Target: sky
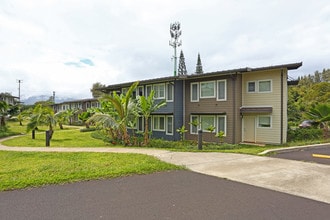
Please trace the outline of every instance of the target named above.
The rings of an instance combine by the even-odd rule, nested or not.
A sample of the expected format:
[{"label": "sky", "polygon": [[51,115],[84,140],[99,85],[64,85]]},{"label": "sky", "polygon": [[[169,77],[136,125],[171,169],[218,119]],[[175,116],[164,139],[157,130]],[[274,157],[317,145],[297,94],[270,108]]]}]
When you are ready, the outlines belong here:
[{"label": "sky", "polygon": [[169,46],[171,23],[180,22],[182,33],[181,38],[182,44],[178,49],[178,54],[183,51],[188,74],[195,73],[198,53],[199,52],[204,72],[210,72],[248,67],[262,67],[290,63],[303,62],[303,66],[296,70],[288,72],[291,78],[313,73],[330,67],[330,0],[311,0],[202,0],[168,0],[164,1],[146,0],[0,0],[0,92],[8,92],[18,97],[18,80],[21,80],[21,100],[31,96],[46,95],[52,96],[54,90],[57,97],[90,98],[93,83],[99,82],[106,85],[169,76],[173,76],[173,47]]}]

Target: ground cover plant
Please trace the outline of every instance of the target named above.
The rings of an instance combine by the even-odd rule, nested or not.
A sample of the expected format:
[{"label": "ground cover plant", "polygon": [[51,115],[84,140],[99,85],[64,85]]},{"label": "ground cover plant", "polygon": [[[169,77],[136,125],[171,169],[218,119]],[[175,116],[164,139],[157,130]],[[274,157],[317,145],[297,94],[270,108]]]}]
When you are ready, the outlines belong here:
[{"label": "ground cover plant", "polygon": [[94,153],[70,153],[38,152],[20,152],[0,151],[0,191],[24,188],[29,187],[34,187],[51,184],[55,184],[72,182],[86,180],[106,178],[111,178],[136,174],[147,174],[160,171],[183,169],[183,167],[177,166],[163,162],[153,157],[139,154]]}]

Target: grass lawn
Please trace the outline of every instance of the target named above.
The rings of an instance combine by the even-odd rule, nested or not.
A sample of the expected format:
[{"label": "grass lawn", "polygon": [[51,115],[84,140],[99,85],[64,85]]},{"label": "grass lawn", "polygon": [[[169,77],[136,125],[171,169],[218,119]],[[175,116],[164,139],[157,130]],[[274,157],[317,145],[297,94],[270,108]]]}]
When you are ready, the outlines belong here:
[{"label": "grass lawn", "polygon": [[[95,139],[91,137],[91,132],[80,132],[79,129],[67,129],[63,130],[55,130],[49,146],[53,147],[105,147],[107,144],[101,140]],[[45,131],[37,131],[35,137],[36,138],[32,140],[31,133],[23,136],[7,140],[2,142],[3,145],[10,146],[16,146],[21,147],[19,146],[34,147],[45,147]]]},{"label": "grass lawn", "polygon": [[107,178],[111,178],[136,174],[146,174],[161,171],[180,169],[184,168],[166,163],[150,156],[135,154],[96,153],[73,153],[17,152],[0,151],[0,191],[40,186],[50,184],[55,184],[72,182],[84,180]]}]

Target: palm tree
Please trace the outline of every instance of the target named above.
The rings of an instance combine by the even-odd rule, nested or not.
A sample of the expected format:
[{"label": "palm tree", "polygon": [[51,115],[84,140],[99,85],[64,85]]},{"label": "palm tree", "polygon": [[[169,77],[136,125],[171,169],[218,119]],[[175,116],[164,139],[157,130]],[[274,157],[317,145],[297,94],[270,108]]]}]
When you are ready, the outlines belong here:
[{"label": "palm tree", "polygon": [[47,106],[43,106],[42,104],[39,104],[35,106],[30,117],[30,121],[27,125],[27,131],[35,131],[38,126],[41,125],[46,125],[49,127],[50,135],[50,140],[54,131],[53,128],[55,126],[56,122],[53,109]]},{"label": "palm tree", "polygon": [[78,112],[80,110],[76,109],[68,109],[65,111],[66,117],[67,117],[69,121],[69,125],[73,125],[72,124],[74,120],[74,117]]},{"label": "palm tree", "polygon": [[57,112],[54,116],[59,125],[61,130],[64,129],[63,126],[64,123],[67,122],[68,122],[69,117],[67,113],[67,111],[59,111],[61,112]]},{"label": "palm tree", "polygon": [[100,123],[105,128],[110,128],[112,132],[113,129],[117,130],[121,137],[121,138],[125,145],[130,145],[130,138],[127,129],[129,122],[136,119],[135,112],[134,110],[136,106],[132,99],[132,95],[138,85],[139,82],[134,82],[128,90],[126,94],[122,94],[118,95],[115,91],[112,95],[102,97],[102,101],[106,106],[108,111],[103,113],[98,113],[92,116],[87,122],[90,123]]},{"label": "palm tree", "polygon": [[78,115],[78,119],[82,121],[85,125],[86,128],[89,128],[89,123],[88,125],[87,120],[91,117],[91,113],[87,111],[88,112],[83,112]]},{"label": "palm tree", "polygon": [[2,101],[0,101],[0,128],[3,127],[7,126],[6,125],[5,117],[8,115],[9,106],[6,102]]},{"label": "palm tree", "polygon": [[154,94],[154,90],[152,90],[149,95],[148,97],[142,96],[138,96],[138,104],[137,106],[139,114],[143,117],[144,117],[145,122],[144,133],[144,145],[147,145],[149,142],[149,125],[148,120],[150,116],[153,112],[157,110],[163,106],[166,105],[166,101],[164,100],[161,101],[156,103],[155,101]]},{"label": "palm tree", "polygon": [[319,124],[323,129],[324,138],[328,138],[328,131],[330,119],[330,104],[326,103],[328,104],[319,104],[314,107],[313,107],[307,112],[306,113],[307,118],[313,120]]}]

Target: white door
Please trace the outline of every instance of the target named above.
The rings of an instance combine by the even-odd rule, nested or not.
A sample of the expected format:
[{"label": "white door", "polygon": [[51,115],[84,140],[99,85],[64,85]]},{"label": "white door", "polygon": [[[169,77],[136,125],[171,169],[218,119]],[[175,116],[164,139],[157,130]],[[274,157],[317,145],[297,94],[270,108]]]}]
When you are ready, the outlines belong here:
[{"label": "white door", "polygon": [[255,133],[256,121],[255,123],[256,117],[254,116],[248,116],[244,115],[243,118],[243,142],[250,142],[255,143]]}]

